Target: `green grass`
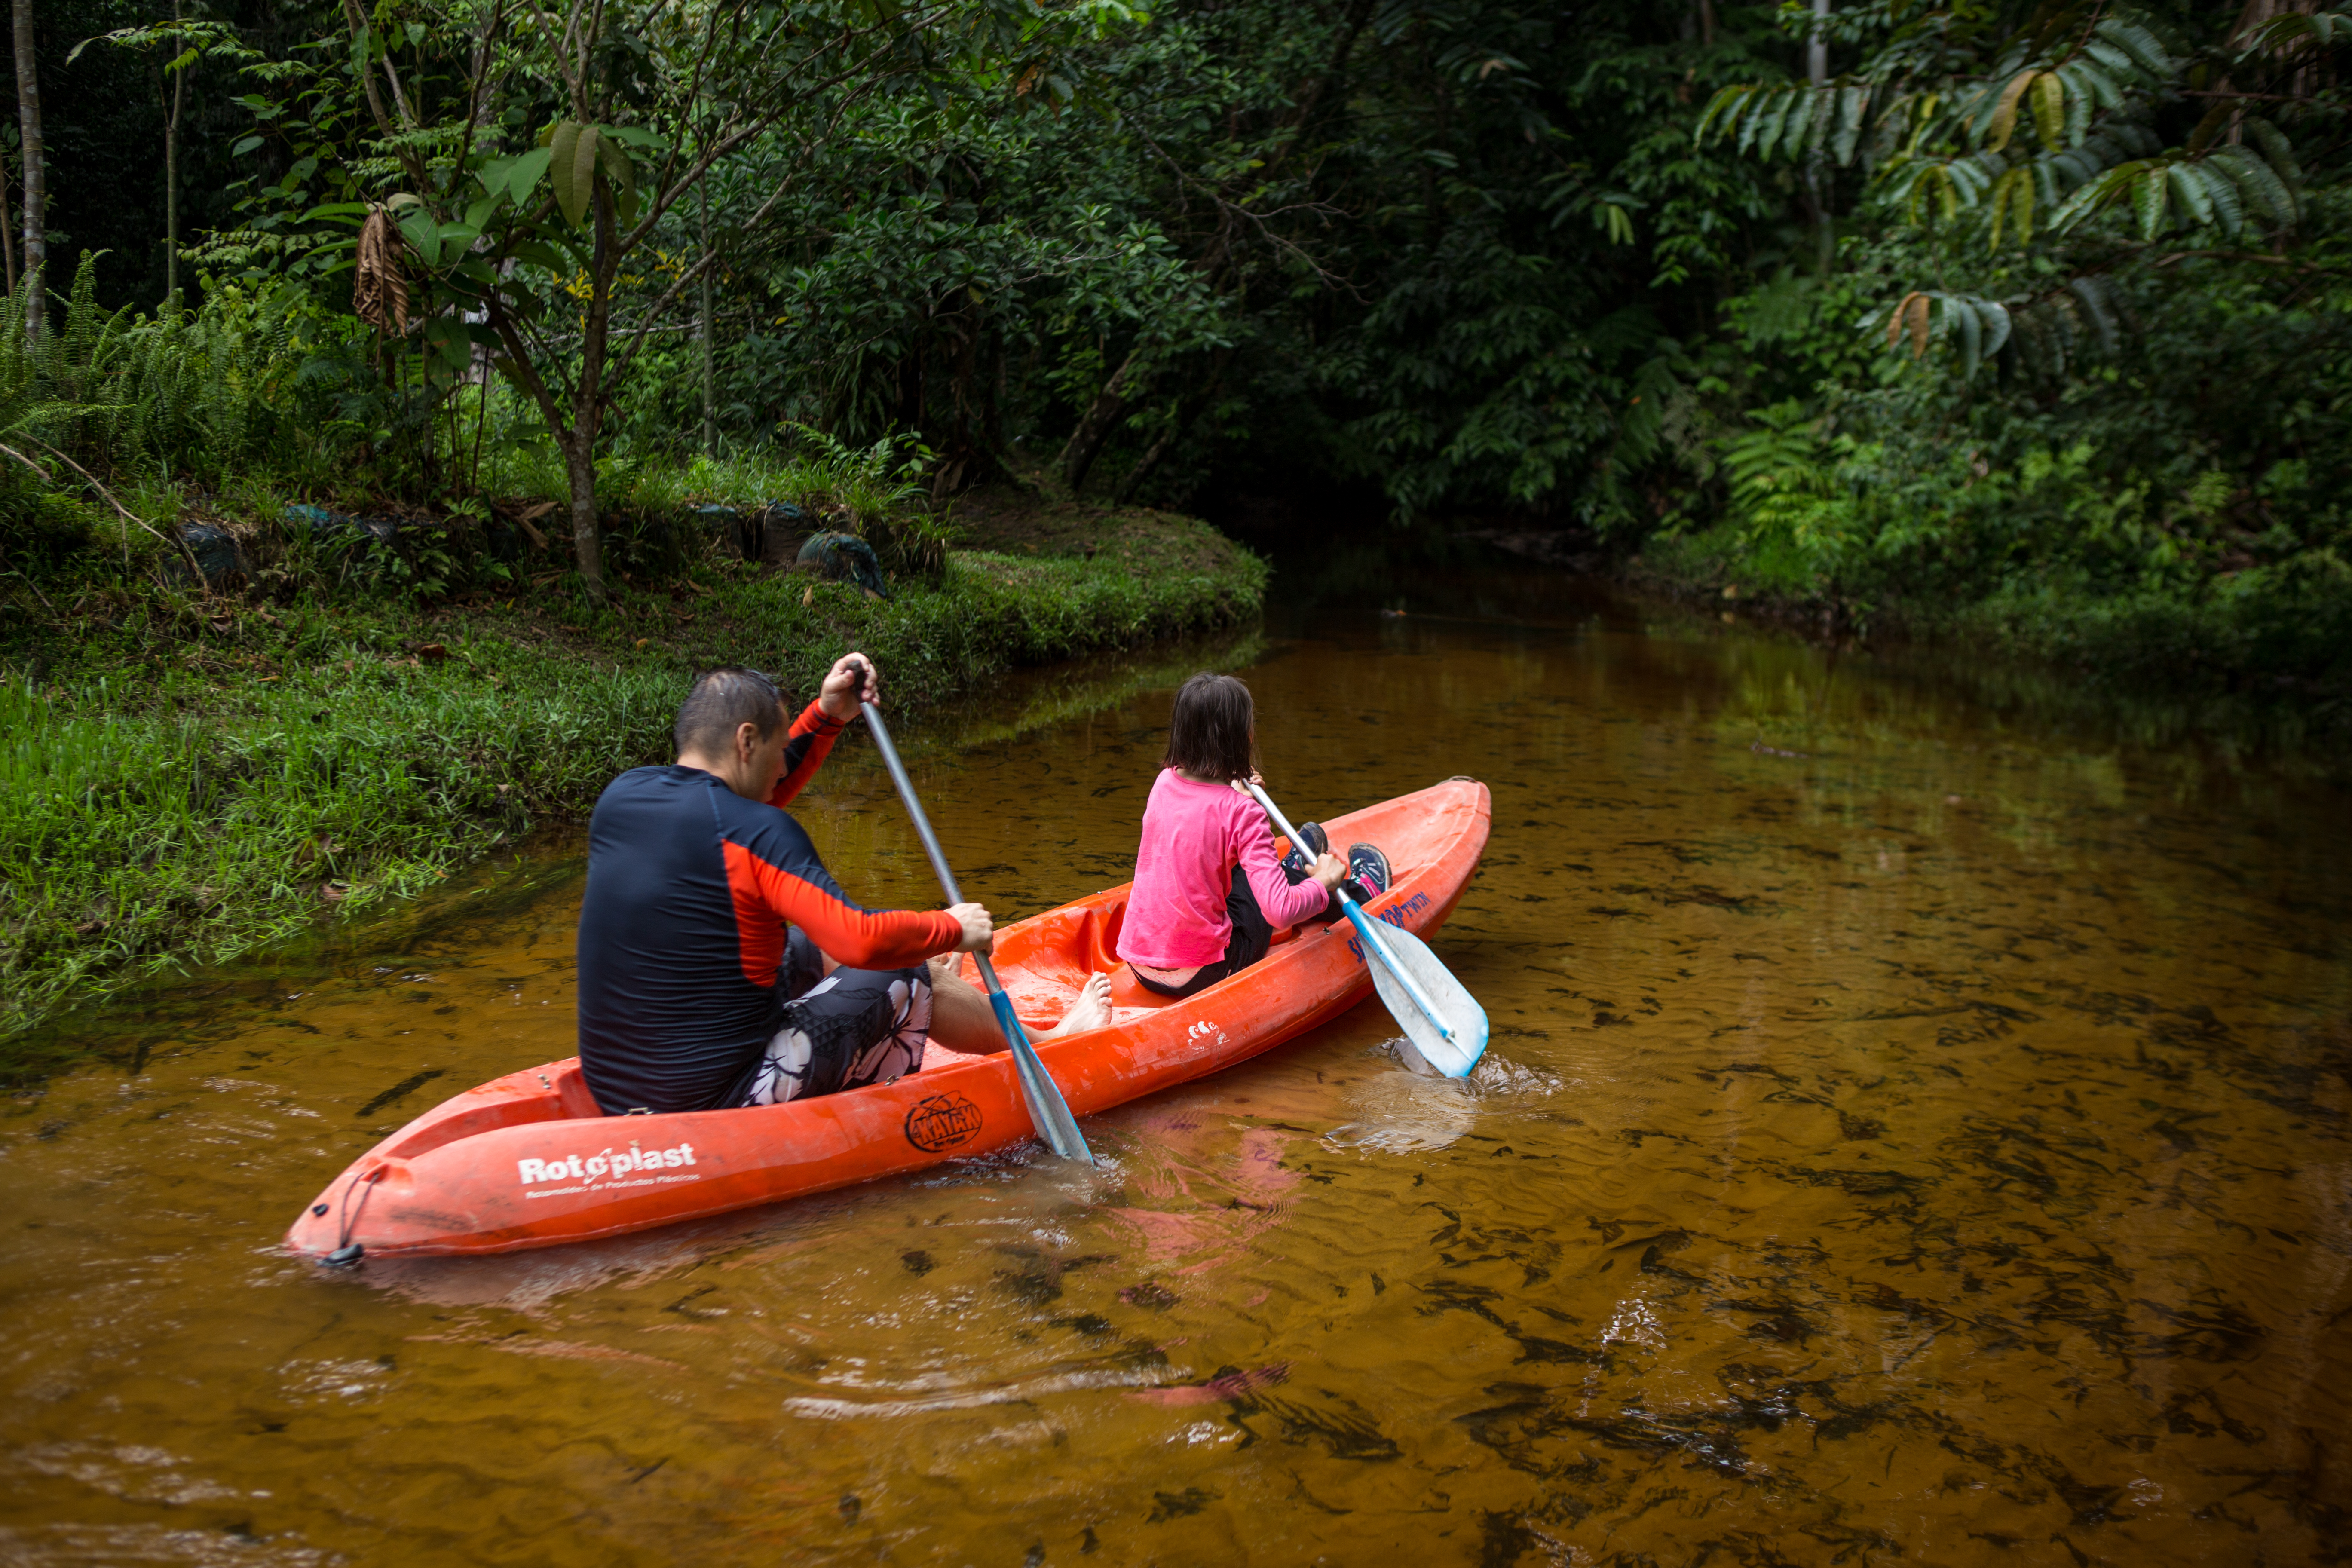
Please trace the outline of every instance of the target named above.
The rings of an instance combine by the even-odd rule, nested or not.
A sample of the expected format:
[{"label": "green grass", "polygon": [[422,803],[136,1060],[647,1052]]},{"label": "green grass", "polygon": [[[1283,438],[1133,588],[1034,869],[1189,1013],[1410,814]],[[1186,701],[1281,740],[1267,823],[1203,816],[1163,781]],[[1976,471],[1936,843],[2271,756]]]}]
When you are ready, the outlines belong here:
[{"label": "green grass", "polygon": [[536,824],[583,813],[618,771],[669,757],[668,727],[693,670],[719,662],[751,663],[804,699],[838,654],[854,646],[874,656],[898,710],[936,708],[1009,669],[1233,625],[1257,613],[1267,579],[1264,563],[1192,520],[1175,520],[1096,560],[954,554],[935,583],[904,583],[886,603],[803,575],[758,576],[706,566],[662,593],[622,593],[609,613],[526,606],[418,612],[391,603],[213,604],[216,618],[163,594],[86,594],[36,637],[20,626],[0,655],[0,1038],[156,969],[216,961],[367,906],[422,889]]}]

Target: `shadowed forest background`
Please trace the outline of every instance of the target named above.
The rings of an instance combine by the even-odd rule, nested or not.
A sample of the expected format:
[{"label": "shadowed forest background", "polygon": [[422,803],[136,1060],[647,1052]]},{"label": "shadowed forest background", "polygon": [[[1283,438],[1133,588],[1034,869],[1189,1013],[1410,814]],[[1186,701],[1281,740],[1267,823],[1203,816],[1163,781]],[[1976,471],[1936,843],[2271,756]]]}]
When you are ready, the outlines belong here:
[{"label": "shadowed forest background", "polygon": [[[8,372],[9,420],[47,422],[91,471],[219,498],[241,483],[350,508],[381,494],[485,520],[502,491],[570,497],[561,426],[593,429],[593,479],[607,511],[652,469],[788,445],[805,425],[856,450],[886,447],[933,498],[999,477],[1211,512],[1242,496],[1280,496],[1360,523],[1476,515],[1579,531],[1671,576],[1806,601],[1844,624],[1975,616],[2027,641],[2170,670],[2340,676],[2347,601],[2343,58],[2352,15],[2274,0],[2214,5],[1720,5],[1297,4],[819,5],[219,5],[35,0],[48,157],[51,316],[79,337]],[[15,582],[61,569],[76,531],[25,467],[10,465],[6,563]],[[382,331],[352,314],[355,233],[373,207],[394,218],[406,309]],[[607,126],[577,196],[534,154],[551,125]],[[166,142],[177,179],[181,317],[169,311]]]}]

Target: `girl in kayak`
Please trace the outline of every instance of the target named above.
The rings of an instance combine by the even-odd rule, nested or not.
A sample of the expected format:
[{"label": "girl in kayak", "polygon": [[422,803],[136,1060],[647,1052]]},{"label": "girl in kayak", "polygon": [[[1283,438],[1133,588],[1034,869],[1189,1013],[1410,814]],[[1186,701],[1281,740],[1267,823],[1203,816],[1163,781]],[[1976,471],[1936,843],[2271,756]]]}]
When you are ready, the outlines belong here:
[{"label": "girl in kayak", "polygon": [[1171,712],[1169,744],[1145,810],[1136,874],[1117,951],[1148,990],[1171,997],[1187,997],[1264,958],[1276,929],[1340,913],[1332,889],[1343,882],[1360,903],[1385,890],[1391,878],[1385,856],[1370,844],[1352,844],[1346,862],[1331,854],[1320,826],[1308,822],[1298,828],[1307,844],[1276,861],[1268,819],[1244,789],[1256,776],[1253,700],[1246,685],[1237,678],[1203,672],[1192,677],[1179,691]]}]

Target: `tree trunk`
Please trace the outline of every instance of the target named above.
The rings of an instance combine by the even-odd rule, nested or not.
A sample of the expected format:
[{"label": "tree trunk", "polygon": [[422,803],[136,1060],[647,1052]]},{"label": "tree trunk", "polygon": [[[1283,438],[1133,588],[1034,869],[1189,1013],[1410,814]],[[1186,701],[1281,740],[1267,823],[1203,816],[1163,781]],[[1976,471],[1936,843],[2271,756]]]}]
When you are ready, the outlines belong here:
[{"label": "tree trunk", "polygon": [[5,213],[8,178],[4,168],[0,168],[0,257],[5,257],[6,291],[13,296],[17,286],[18,273],[14,227],[6,221]]},{"label": "tree trunk", "polygon": [[23,171],[24,268],[26,281],[26,324],[28,336],[38,341],[46,332],[46,296],[45,161],[37,78],[33,0],[12,0]]},{"label": "tree trunk", "polygon": [[698,188],[700,239],[705,262],[700,280],[700,360],[704,445],[706,455],[714,459],[718,457],[715,409],[714,319],[712,274],[708,178],[706,174]]},{"label": "tree trunk", "polygon": [[1106,440],[1124,416],[1130,400],[1144,389],[1139,383],[1149,380],[1143,367],[1143,348],[1139,344],[1114,373],[1086,412],[1060,454],[1056,464],[1074,497],[1082,489],[1085,479]]},{"label": "tree trunk", "polygon": [[1142,482],[1154,469],[1188,425],[1181,404],[1171,411],[1171,419],[1114,491],[1113,500],[1114,505],[1124,506],[1130,500]]},{"label": "tree trunk", "polygon": [[565,461],[576,568],[591,603],[601,607],[606,599],[602,574],[595,492],[593,437],[576,427],[558,437]]},{"label": "tree trunk", "polygon": [[1204,414],[1214,407],[1224,372],[1234,351],[1229,347],[1217,352],[1207,384],[1196,398],[1180,395],[1171,409],[1170,421],[1119,485],[1114,494],[1114,504],[1126,505],[1179,438]]},{"label": "tree trunk", "polygon": [[[1825,158],[1819,153],[1809,154],[1806,182],[1815,217],[1819,272],[1826,277],[1834,267],[1836,242],[1831,203],[1831,174]],[[1829,79],[1827,36],[1832,0],[1811,0],[1813,25],[1807,47],[1808,81],[1817,91],[1825,88]]]},{"label": "tree trunk", "polygon": [[591,299],[583,325],[581,367],[574,385],[572,426],[563,442],[567,466],[576,568],[590,605],[602,609],[609,599],[602,571],[595,498],[593,460],[601,420],[604,374],[609,347],[613,283],[618,262],[612,195],[602,174],[594,177],[591,205],[594,236]]},{"label": "tree trunk", "polygon": [[[172,93],[165,134],[167,239],[166,243],[167,300],[175,309],[178,300],[177,267],[179,227],[177,160],[180,126],[184,98],[185,68],[173,72]],[[174,24],[180,21],[181,7],[174,0]],[[174,47],[179,47],[179,35],[174,34]]]}]

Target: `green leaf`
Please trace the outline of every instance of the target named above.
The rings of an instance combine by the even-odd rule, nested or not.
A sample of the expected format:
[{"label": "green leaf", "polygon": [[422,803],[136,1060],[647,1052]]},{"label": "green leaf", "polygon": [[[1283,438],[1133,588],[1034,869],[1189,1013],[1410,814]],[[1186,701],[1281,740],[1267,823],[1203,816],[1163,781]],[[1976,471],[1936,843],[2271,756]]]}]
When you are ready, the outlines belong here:
[{"label": "green leaf", "polygon": [[2036,131],[2044,147],[2053,153],[2062,149],[2066,118],[2063,89],[2061,79],[2053,73],[2044,72],[2035,78],[2030,93]]},{"label": "green leaf", "polygon": [[2103,352],[2112,355],[2116,350],[2116,337],[2115,324],[2106,304],[2102,286],[2093,278],[2077,278],[2069,284],[2069,290],[2080,302],[2093,324]]},{"label": "green leaf", "polygon": [[1838,91],[1838,127],[1832,150],[1838,165],[1844,166],[1850,164],[1854,155],[1867,110],[1871,89],[1866,87],[1848,87]]},{"label": "green leaf", "polygon": [[2196,178],[2192,168],[2185,164],[2173,164],[2168,173],[2171,187],[2188,214],[2199,224],[2211,224],[2215,217],[2211,200],[2201,181]]},{"label": "green leaf", "polygon": [[528,207],[533,193],[541,178],[548,173],[552,158],[551,148],[538,148],[518,155],[508,174],[506,188],[510,197],[519,208]]},{"label": "green leaf", "polygon": [[2110,110],[2121,109],[2126,104],[2123,90],[2108,68],[2095,61],[2085,61],[2080,68],[2081,78],[2100,108]]},{"label": "green leaf", "polygon": [[633,164],[625,151],[619,143],[602,134],[600,126],[595,149],[597,163],[604,174],[613,192],[615,216],[622,226],[634,226],[637,207],[637,195]]},{"label": "green leaf", "polygon": [[265,138],[256,133],[242,138],[234,144],[232,151],[232,157],[242,157],[263,144]]},{"label": "green leaf", "polygon": [[2021,166],[2004,174],[1994,187],[1989,248],[1999,251],[2004,215],[2012,221],[2020,247],[2030,243],[2032,233],[2036,195],[2032,168]]},{"label": "green leaf", "polygon": [[2291,143],[2275,124],[2262,117],[2248,117],[2245,127],[2260,145],[2263,155],[2275,174],[2291,193],[2299,192],[2304,176],[2293,153]]},{"label": "green leaf", "polygon": [[[1796,155],[1812,113],[1814,94],[1802,89],[1790,90],[1786,112],[1778,123],[1780,143],[1792,159]],[[1772,149],[1768,145],[1759,148],[1759,155],[1769,157]]]},{"label": "green leaf", "polygon": [[2210,207],[2226,233],[2235,239],[2243,230],[2243,213],[2236,187],[2224,171],[2209,161],[2194,166],[2191,171],[2207,194]]},{"label": "green leaf", "polygon": [[2281,226],[2295,222],[2296,207],[2291,193],[2268,164],[2243,147],[2229,147],[2216,156],[2247,196],[2260,200]]},{"label": "green leaf", "polygon": [[2010,340],[2013,327],[2011,316],[2006,307],[1999,301],[1980,300],[1972,302],[1986,334],[1982,353],[1988,358],[1997,355]]},{"label": "green leaf", "polygon": [[1995,151],[2004,150],[2013,132],[2019,100],[2032,84],[2037,73],[2027,71],[2019,73],[2007,83],[1997,99],[1987,127],[1986,145]]},{"label": "green leaf", "polygon": [[422,205],[412,208],[398,219],[398,226],[424,266],[434,268],[439,267],[441,251],[438,226]]},{"label": "green leaf", "polygon": [[560,277],[569,276],[575,268],[574,261],[567,258],[553,246],[542,240],[530,240],[517,246],[513,253],[516,259],[542,268]]},{"label": "green leaf", "polygon": [[1813,101],[1813,110],[1809,123],[1805,147],[1809,154],[1817,157],[1823,152],[1834,118],[1840,94],[1837,89],[1824,88],[1810,95]]},{"label": "green leaf", "polygon": [[2153,241],[2163,224],[2167,202],[2167,183],[2165,171],[2160,167],[2144,165],[2132,188],[2132,197],[2143,238]]},{"label": "green leaf", "polygon": [[1718,137],[1728,133],[1735,126],[1739,117],[1741,106],[1753,97],[1757,89],[1749,87],[1732,87],[1718,90],[1709,100],[1694,132],[1694,142],[1703,143],[1712,131]]},{"label": "green leaf", "polygon": [[1790,96],[1786,91],[1775,91],[1764,96],[1761,106],[1749,115],[1742,129],[1739,150],[1743,153],[1748,153],[1753,142],[1759,157],[1768,157],[1772,144],[1777,139],[1780,123],[1785,118]]},{"label": "green leaf", "polygon": [[1982,327],[1979,316],[1967,301],[1948,300],[1944,303],[1948,314],[1956,318],[1961,339],[1964,379],[1972,376],[1979,363],[1982,339]]},{"label": "green leaf", "polygon": [[2173,63],[2157,39],[2143,27],[2136,24],[2108,18],[2100,22],[2095,29],[2098,36],[2122,50],[2152,77],[2161,80],[2172,75]]},{"label": "green leaf", "polygon": [[1980,163],[1972,159],[1954,160],[1949,167],[1952,182],[1963,205],[1974,207],[1990,187],[1995,176]]},{"label": "green leaf", "polygon": [[582,224],[589,212],[596,165],[596,149],[599,139],[593,127],[565,120],[553,126],[548,148],[550,158],[548,172],[551,187],[566,223],[575,227]]},{"label": "green leaf", "polygon": [[2127,76],[2134,71],[2135,66],[2131,57],[2119,48],[2095,38],[2084,45],[2084,53],[2089,58],[2106,68],[2108,71],[2122,73]]}]

